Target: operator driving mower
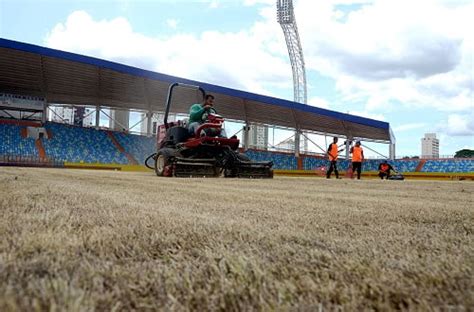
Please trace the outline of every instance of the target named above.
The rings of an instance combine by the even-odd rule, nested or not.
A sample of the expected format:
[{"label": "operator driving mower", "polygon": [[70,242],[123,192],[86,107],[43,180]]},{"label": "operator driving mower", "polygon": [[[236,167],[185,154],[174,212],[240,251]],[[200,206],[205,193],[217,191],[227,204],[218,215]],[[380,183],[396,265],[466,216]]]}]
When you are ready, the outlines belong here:
[{"label": "operator driving mower", "polygon": [[[194,135],[190,134],[185,121],[168,122],[168,118],[173,90],[176,87],[192,88],[201,92],[204,100],[206,92],[201,87],[178,83],[174,83],[169,87],[164,118],[164,124],[158,127],[157,136],[157,152],[147,157],[145,164],[149,169],[154,169],[157,176],[172,177],[218,177],[222,175],[226,177],[247,178],[273,178],[272,162],[253,162],[245,155],[238,152],[239,140],[235,136],[228,138],[220,136],[224,121],[222,117],[212,111],[206,112],[204,116],[205,120],[199,127]],[[154,166],[149,164],[150,159],[154,161]]]}]

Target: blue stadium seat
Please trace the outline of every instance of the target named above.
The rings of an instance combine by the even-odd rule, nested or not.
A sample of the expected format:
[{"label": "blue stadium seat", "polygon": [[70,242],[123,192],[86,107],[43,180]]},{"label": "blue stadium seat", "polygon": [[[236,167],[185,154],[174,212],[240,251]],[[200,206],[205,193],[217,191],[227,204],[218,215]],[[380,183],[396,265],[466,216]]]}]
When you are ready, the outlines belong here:
[{"label": "blue stadium seat", "polygon": [[[55,123],[48,123],[44,126],[52,133],[52,138],[42,140],[47,157],[51,157],[58,161],[111,164],[128,164],[128,160],[124,154],[118,150],[109,137],[106,131],[98,130]],[[33,139],[23,138],[21,132],[22,126],[7,124],[0,124],[0,155],[19,156],[27,156],[40,157]],[[156,138],[114,132],[115,137],[120,145],[142,165],[148,156],[156,151]],[[428,159],[420,172],[440,172],[444,173],[465,172],[474,172],[474,159]],[[265,151],[249,150],[244,153],[253,161],[274,161],[273,169],[297,170],[297,158],[291,153],[281,153]],[[420,160],[416,159],[398,160],[389,162],[398,172],[415,172]],[[303,161],[303,170],[313,170],[319,167],[328,166],[328,160],[309,156],[304,156]],[[382,159],[367,159],[363,164],[362,171],[377,171]],[[343,171],[348,170],[350,160],[339,160],[339,169]]]},{"label": "blue stadium seat", "polygon": [[297,161],[296,157],[292,154],[275,153],[263,151],[248,150],[244,153],[252,160],[257,161],[274,161],[273,169],[289,170],[297,170]]},{"label": "blue stadium seat", "polygon": [[303,169],[306,170],[315,170],[316,168],[328,166],[329,165],[329,161],[326,159],[317,158],[313,157],[305,157],[303,160]]},{"label": "blue stadium seat", "polygon": [[442,172],[446,173],[463,172],[474,172],[474,159],[430,159],[426,161],[426,162],[421,171],[422,172]]},{"label": "blue stadium seat", "polygon": [[52,132],[52,138],[48,139],[43,139],[43,145],[45,149],[46,155],[60,161],[89,163],[120,164],[128,164],[128,161],[124,154],[117,150],[113,143],[105,131],[97,130],[90,128],[85,128],[54,123],[47,123],[44,127]]},{"label": "blue stadium seat", "polygon": [[127,152],[133,156],[138,163],[143,165],[146,158],[150,155],[156,152],[156,138],[137,135],[127,134],[118,132],[114,132],[114,135],[117,140],[124,149]]},{"label": "blue stadium seat", "polygon": [[30,156],[39,157],[38,151],[35,145],[35,140],[30,138],[22,138],[21,133],[21,129],[25,127],[21,126],[6,124],[0,124],[0,155],[23,156]]},{"label": "blue stadium seat", "polygon": [[[275,153],[269,152],[249,150],[245,154],[252,159],[257,161],[264,160],[272,160],[274,163],[274,169],[284,169],[288,170],[297,169],[297,162],[296,157],[292,154]],[[419,160],[395,160],[387,162],[390,164],[399,172],[415,172],[416,168],[419,163]],[[329,167],[329,160],[308,156],[303,157],[303,170],[314,170],[317,168],[325,166]],[[378,171],[378,166],[384,160],[378,159],[368,159],[363,162],[362,169],[364,171]],[[339,159],[338,166],[339,170],[344,171],[348,169],[351,162],[350,160]],[[468,169],[468,165],[464,165],[461,169]],[[466,171],[457,171],[461,173]]]}]

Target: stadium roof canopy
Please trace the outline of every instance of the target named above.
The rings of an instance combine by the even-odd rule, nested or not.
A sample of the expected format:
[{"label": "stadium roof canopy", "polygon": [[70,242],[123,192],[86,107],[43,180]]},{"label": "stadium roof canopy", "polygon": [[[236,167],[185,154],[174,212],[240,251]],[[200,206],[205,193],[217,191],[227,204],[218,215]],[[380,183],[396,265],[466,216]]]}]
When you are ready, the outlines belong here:
[{"label": "stadium roof canopy", "polygon": [[[169,85],[175,82],[198,85],[216,96],[218,112],[227,118],[245,121],[346,136],[391,142],[389,123],[315,107],[290,101],[181,78],[141,69],[95,58],[0,38],[0,91],[11,93],[44,97],[48,103],[53,103],[102,106],[121,109],[133,109],[151,111],[163,111]],[[185,90],[174,93],[171,111],[177,113],[187,113],[190,105],[198,100],[197,91]]]}]

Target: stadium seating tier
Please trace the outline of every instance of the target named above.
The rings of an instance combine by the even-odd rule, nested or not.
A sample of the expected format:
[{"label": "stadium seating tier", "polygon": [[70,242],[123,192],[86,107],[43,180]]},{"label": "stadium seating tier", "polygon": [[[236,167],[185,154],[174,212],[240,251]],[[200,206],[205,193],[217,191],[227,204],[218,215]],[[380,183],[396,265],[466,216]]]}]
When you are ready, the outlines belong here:
[{"label": "stadium seating tier", "polygon": [[38,151],[35,145],[35,140],[30,138],[23,138],[21,135],[21,129],[26,127],[16,125],[6,124],[0,124],[0,155],[26,156],[30,156],[39,157]]},{"label": "stadium seating tier", "polygon": [[156,138],[137,135],[114,132],[114,135],[117,140],[124,149],[126,151],[131,154],[134,158],[139,164],[144,165],[144,160],[150,155],[156,152]]},{"label": "stadium seating tier", "polygon": [[98,130],[90,128],[86,128],[54,123],[47,123],[44,127],[52,133],[52,138],[42,140],[46,155],[60,161],[82,163],[128,164],[127,158],[115,147],[105,131]]},{"label": "stadium seating tier", "polygon": [[[124,164],[130,163],[125,154],[121,150],[120,145],[125,152],[129,154],[142,165],[148,156],[156,151],[156,138],[117,132],[111,132],[120,146],[118,148],[109,136],[110,131],[79,127],[49,122],[44,126],[53,137],[41,139],[47,157],[56,161],[79,163]],[[421,173],[438,172],[444,173],[474,172],[474,159],[427,159],[423,166],[419,159],[388,161],[398,172],[415,172],[418,165]],[[25,126],[0,123],[0,156],[23,156],[40,157],[34,139],[22,137],[21,132]],[[244,153],[251,159],[257,161],[274,161],[273,169],[293,170],[298,169],[298,161],[294,154],[267,151],[249,150]],[[328,166],[328,160],[313,156],[303,156],[303,170],[312,170]],[[377,171],[381,160],[375,159],[367,159],[363,164],[362,171]],[[350,161],[340,159],[338,166],[342,172],[349,168]]]}]

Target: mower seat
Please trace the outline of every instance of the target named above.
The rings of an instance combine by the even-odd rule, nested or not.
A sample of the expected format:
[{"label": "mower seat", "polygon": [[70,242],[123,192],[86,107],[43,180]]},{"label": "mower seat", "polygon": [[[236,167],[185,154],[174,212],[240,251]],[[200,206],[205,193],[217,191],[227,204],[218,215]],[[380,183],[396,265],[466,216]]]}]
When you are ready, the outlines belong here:
[{"label": "mower seat", "polygon": [[185,142],[190,136],[189,131],[187,127],[179,126],[175,126],[173,127],[168,129],[167,132],[167,141],[171,141],[174,145]]}]

